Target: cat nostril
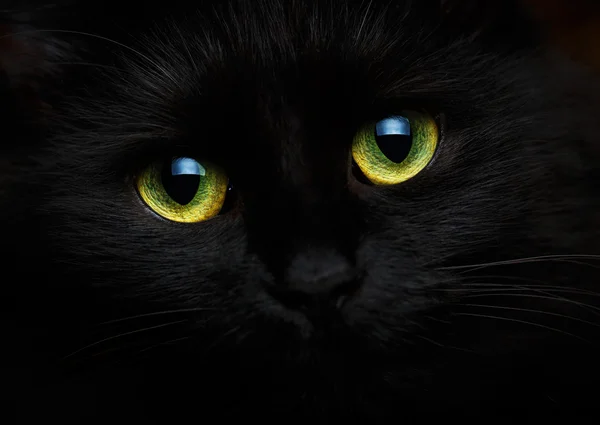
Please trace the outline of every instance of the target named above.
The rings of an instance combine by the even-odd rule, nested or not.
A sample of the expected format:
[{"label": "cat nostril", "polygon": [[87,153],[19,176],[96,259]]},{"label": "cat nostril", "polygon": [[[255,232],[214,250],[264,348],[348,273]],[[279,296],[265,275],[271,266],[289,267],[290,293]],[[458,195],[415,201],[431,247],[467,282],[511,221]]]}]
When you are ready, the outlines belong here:
[{"label": "cat nostril", "polygon": [[285,277],[285,282],[286,286],[290,291],[302,293],[309,295],[325,294],[334,292],[352,280],[356,277],[355,269],[342,255],[332,250],[311,250],[297,255],[292,260],[287,270]]},{"label": "cat nostril", "polygon": [[311,250],[297,255],[291,262],[285,274],[285,278],[283,283],[270,291],[272,295],[291,308],[303,310],[318,310],[340,308],[347,299],[352,295],[358,284],[357,274],[355,269],[346,258],[334,251],[322,250]]}]

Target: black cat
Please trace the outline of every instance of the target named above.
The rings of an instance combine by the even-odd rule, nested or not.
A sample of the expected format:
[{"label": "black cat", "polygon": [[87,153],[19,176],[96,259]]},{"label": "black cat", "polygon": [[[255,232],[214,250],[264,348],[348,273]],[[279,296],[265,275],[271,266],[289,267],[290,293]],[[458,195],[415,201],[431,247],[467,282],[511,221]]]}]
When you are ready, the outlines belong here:
[{"label": "black cat", "polygon": [[0,214],[2,229],[2,365],[6,392],[11,394],[3,423],[219,423],[230,420],[294,423],[421,423],[462,418],[591,418],[598,377],[600,245],[600,85],[591,73],[548,48],[516,1],[370,0],[228,0],[160,4],[15,2],[2,8],[0,24],[0,119],[4,133],[0,147]]}]

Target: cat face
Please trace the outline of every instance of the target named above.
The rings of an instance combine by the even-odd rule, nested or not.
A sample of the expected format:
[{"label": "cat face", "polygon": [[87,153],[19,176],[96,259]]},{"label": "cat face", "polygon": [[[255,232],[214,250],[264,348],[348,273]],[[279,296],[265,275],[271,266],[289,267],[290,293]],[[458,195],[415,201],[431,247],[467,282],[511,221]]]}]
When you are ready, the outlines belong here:
[{"label": "cat face", "polygon": [[[5,124],[25,135],[4,147],[3,204],[6,268],[20,272],[22,282],[9,290],[15,305],[30,305],[8,316],[9,327],[22,322],[32,336],[24,345],[32,359],[45,358],[59,371],[83,368],[100,392],[120,381],[133,385],[147,411],[150,399],[188,407],[196,392],[165,394],[165,385],[201,382],[214,393],[209,404],[252,415],[264,401],[311,417],[356,415],[373,420],[397,414],[397,399],[414,400],[401,409],[426,408],[432,399],[441,406],[519,399],[525,391],[537,394],[530,403],[546,403],[545,379],[566,379],[562,370],[541,379],[545,366],[556,359],[545,350],[594,342],[591,292],[599,273],[592,263],[597,252],[597,123],[592,114],[597,84],[586,73],[537,45],[527,34],[497,24],[462,32],[433,5],[373,1],[356,7],[347,2],[240,1],[225,5],[203,4],[192,14],[173,6],[164,20],[147,11],[125,33],[103,23],[91,34],[63,33],[52,46],[70,59],[60,66],[55,51],[48,52],[48,72],[26,87],[40,95],[44,106],[33,132],[21,115]],[[405,148],[402,158],[390,161],[398,145]],[[408,156],[423,160],[417,167],[406,162]],[[8,81],[6,90],[22,96]],[[79,29],[69,22],[60,29]]]}]

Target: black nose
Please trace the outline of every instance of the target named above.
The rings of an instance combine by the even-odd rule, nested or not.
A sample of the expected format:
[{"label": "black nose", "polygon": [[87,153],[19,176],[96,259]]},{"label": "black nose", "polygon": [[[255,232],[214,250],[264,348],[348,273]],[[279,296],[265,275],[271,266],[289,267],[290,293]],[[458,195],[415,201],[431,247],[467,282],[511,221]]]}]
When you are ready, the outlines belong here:
[{"label": "black nose", "polygon": [[358,283],[356,270],[346,258],[335,250],[331,249],[310,249],[298,253],[291,261],[286,271],[283,284],[278,286],[274,293],[275,297],[291,308],[316,311],[315,310],[329,309],[339,307],[344,299],[356,289]]}]

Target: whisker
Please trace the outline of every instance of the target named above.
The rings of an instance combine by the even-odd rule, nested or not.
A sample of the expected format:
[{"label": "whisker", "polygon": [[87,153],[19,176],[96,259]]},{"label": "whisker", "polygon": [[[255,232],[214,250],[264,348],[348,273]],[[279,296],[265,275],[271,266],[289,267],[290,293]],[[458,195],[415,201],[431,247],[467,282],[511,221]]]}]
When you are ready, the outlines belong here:
[{"label": "whisker", "polygon": [[464,316],[481,318],[485,318],[495,320],[511,322],[528,325],[559,333],[571,337],[578,339],[589,344],[592,344],[589,340],[565,331],[537,323],[522,320],[503,317],[499,316],[479,314],[473,313],[451,313],[455,316]]},{"label": "whisker", "polygon": [[453,292],[482,293],[505,292],[528,292],[526,291],[536,292],[542,289],[551,293],[563,293],[577,295],[584,295],[596,297],[600,297],[600,293],[598,293],[581,289],[561,287],[562,286],[525,286],[521,287],[509,286],[502,284],[464,284],[464,286],[471,286],[468,288],[441,288],[436,290],[440,292]]},{"label": "whisker", "polygon": [[447,347],[443,344],[431,339],[421,335],[414,335],[418,338],[426,341],[432,344],[442,348],[446,348]]},{"label": "whisker", "polygon": [[[460,347],[452,345],[447,345],[439,342],[427,337],[421,335],[416,334],[416,335],[412,336],[437,346],[441,348],[454,350],[466,353],[475,353],[472,349]],[[414,344],[413,340],[410,344]]]},{"label": "whisker", "polygon": [[212,343],[205,349],[205,353],[207,354],[222,343],[226,338],[238,332],[243,328],[239,325],[235,325],[231,329],[224,333],[216,340]]},{"label": "whisker", "polygon": [[157,348],[161,346],[172,344],[178,342],[192,338],[189,336],[184,336],[186,337],[182,337],[173,339],[163,342],[156,344],[141,350],[136,353],[138,355],[143,353],[144,352]]},{"label": "whisker", "polygon": [[64,357],[62,360],[66,360],[85,350],[99,345],[106,342],[127,336],[148,331],[166,327],[185,322],[186,320],[180,320],[150,327],[139,329],[132,331],[123,333],[100,340],[95,342],[75,351]]},{"label": "whisker", "polygon": [[469,279],[493,279],[514,280],[523,281],[535,283],[545,285],[545,282],[541,280],[533,279],[521,276],[499,275],[467,275],[460,278],[464,280]]},{"label": "whisker", "polygon": [[541,314],[558,317],[575,321],[579,322],[596,327],[600,327],[600,324],[588,321],[578,318],[558,313],[548,311],[522,308],[503,306],[499,306],[480,304],[461,303],[459,304],[453,304],[455,305],[469,307],[473,307],[491,309],[497,309],[530,313],[534,313]]},{"label": "whisker", "polygon": [[536,289],[530,288],[531,291],[540,293],[544,295],[549,296],[555,299],[562,300],[563,302],[570,303],[576,305],[589,312],[593,314],[597,314],[600,309],[591,305],[584,303],[578,302],[569,298],[561,297],[537,288]]},{"label": "whisker", "polygon": [[[599,314],[600,308],[596,307],[590,305],[566,298],[553,296],[548,296],[525,294],[517,294],[513,293],[507,294],[502,293],[498,293],[493,295],[496,296],[525,298],[541,299],[557,301],[561,301],[572,304],[576,305],[587,310],[596,310],[594,311],[590,311],[590,313]],[[464,297],[465,298],[474,298],[489,297],[489,294],[472,294]]]},{"label": "whisker", "polygon": [[503,262],[486,265],[479,266],[459,272],[462,273],[467,273],[472,272],[483,269],[487,267],[494,267],[502,265],[514,265],[535,263],[539,262],[546,261],[557,263],[564,263],[569,264],[580,265],[600,269],[600,267],[584,262],[567,259],[547,259],[543,260],[535,260],[519,261],[519,260]]},{"label": "whisker", "polygon": [[429,316],[423,316],[427,319],[436,322],[448,325],[449,324],[451,324],[451,322],[447,320],[442,319],[431,316],[427,315]]},{"label": "whisker", "polygon": [[[600,260],[600,255],[571,254],[573,255],[548,255],[532,257],[527,257],[516,259],[476,264],[453,266],[440,267],[438,270],[458,270],[471,268],[475,270],[482,268],[500,265],[506,265],[527,263],[545,261],[565,261],[579,259]],[[595,266],[585,263],[574,262],[577,264],[586,265],[594,267]]]},{"label": "whisker", "polygon": [[187,313],[193,312],[212,311],[217,310],[214,308],[201,308],[199,307],[197,308],[178,309],[172,310],[167,310],[130,316],[118,319],[116,319],[100,323],[98,326],[102,326],[136,319],[164,315],[168,314]]}]

